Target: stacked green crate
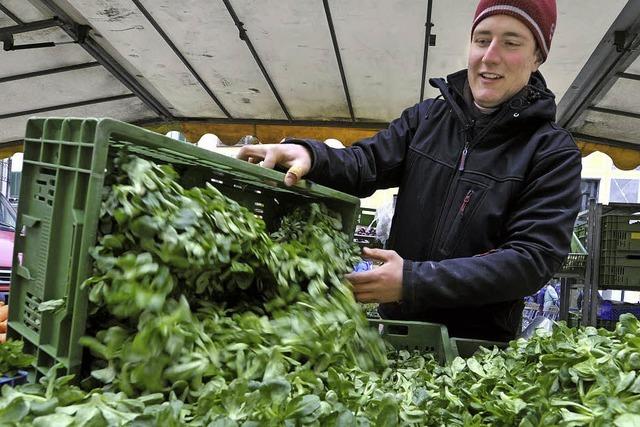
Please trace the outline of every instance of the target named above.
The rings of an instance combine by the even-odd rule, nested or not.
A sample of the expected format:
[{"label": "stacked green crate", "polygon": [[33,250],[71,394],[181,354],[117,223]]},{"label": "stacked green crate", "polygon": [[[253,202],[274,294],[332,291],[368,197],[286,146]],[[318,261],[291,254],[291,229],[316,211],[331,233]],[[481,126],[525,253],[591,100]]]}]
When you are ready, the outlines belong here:
[{"label": "stacked green crate", "polygon": [[601,232],[600,271],[599,285],[603,287],[626,289],[640,288],[640,217],[634,209],[627,209],[617,208],[602,215]]},{"label": "stacked green crate", "polygon": [[[293,188],[283,185],[283,174],[183,143],[129,124],[109,119],[33,118],[27,124],[17,226],[22,232],[16,236],[10,300],[9,336],[25,340],[25,351],[36,356],[36,366],[42,374],[59,362],[67,373],[79,372],[83,350],[78,341],[84,333],[87,319],[88,301],[86,290],[80,289],[82,282],[91,275],[92,261],[88,253],[97,241],[99,215],[104,191],[108,191],[113,171],[113,161],[122,150],[158,163],[171,164],[181,176],[181,185],[187,188],[211,183],[223,193],[262,217],[270,229],[276,226],[279,218],[296,206],[312,202],[321,202],[342,215],[345,234],[353,234],[360,199],[303,180]],[[41,303],[56,301],[57,309],[42,311]]]},{"label": "stacked green crate", "polygon": [[587,247],[587,225],[586,223],[582,223],[580,224],[575,226],[573,235],[577,238],[580,244],[585,248]]}]

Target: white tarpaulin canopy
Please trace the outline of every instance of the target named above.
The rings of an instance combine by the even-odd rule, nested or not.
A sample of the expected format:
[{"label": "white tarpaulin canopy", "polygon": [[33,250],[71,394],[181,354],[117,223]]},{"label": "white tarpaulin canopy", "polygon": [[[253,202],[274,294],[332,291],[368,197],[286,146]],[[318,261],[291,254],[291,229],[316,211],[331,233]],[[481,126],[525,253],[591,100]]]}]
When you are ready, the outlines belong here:
[{"label": "white tarpaulin canopy", "polygon": [[[0,55],[0,146],[16,145],[23,136],[28,116],[107,116],[130,122],[205,120],[234,123],[258,122],[289,123],[344,123],[345,127],[387,122],[421,99],[437,94],[427,81],[431,77],[440,77],[465,67],[470,24],[477,0],[183,0],[0,0],[0,33],[4,48]],[[558,122],[574,131],[581,141],[627,148],[640,144],[640,64],[639,55],[640,0],[558,0],[558,22],[550,56],[541,69],[559,104]]]}]

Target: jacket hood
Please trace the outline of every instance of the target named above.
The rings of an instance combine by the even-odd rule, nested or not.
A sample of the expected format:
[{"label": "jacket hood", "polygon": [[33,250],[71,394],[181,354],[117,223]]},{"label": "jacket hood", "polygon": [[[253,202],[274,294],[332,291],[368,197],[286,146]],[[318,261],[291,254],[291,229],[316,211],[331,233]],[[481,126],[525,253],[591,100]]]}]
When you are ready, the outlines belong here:
[{"label": "jacket hood", "polygon": [[[542,121],[555,121],[556,112],[555,95],[549,90],[541,73],[537,71],[532,74],[528,84],[519,92],[501,105],[498,114],[502,113],[504,118],[498,123],[498,127],[515,124],[524,120],[528,123]],[[467,69],[448,75],[446,81],[442,78],[435,78],[428,80],[432,86],[439,89],[443,96],[450,104],[454,112],[466,126],[471,119],[465,111],[465,104],[463,96],[464,87],[467,81]]]}]

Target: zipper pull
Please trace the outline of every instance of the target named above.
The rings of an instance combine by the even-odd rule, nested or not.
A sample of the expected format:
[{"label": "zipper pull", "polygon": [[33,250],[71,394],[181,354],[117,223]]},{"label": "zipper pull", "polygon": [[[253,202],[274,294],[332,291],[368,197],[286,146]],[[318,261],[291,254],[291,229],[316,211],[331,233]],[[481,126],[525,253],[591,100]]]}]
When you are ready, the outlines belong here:
[{"label": "zipper pull", "polygon": [[459,164],[458,171],[463,171],[465,167],[466,159],[468,152],[468,148],[469,144],[467,143],[466,143],[462,152]]},{"label": "zipper pull", "polygon": [[459,210],[460,215],[462,215],[464,212],[467,206],[468,205],[473,194],[473,190],[469,190],[465,196]]}]

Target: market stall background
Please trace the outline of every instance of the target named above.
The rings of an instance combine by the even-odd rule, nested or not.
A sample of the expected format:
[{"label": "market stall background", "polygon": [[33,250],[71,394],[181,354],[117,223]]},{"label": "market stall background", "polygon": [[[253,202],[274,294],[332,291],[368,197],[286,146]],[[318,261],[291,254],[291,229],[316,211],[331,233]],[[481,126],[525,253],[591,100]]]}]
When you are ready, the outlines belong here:
[{"label": "market stall background", "polygon": [[[256,135],[264,142],[278,142],[282,136],[297,134],[342,140],[346,145],[383,127],[405,108],[436,93],[427,80],[465,67],[468,34],[460,29],[468,28],[476,1],[413,0],[279,1],[191,0],[177,3],[164,0],[1,0],[0,5],[0,36],[4,49],[0,54],[0,153],[4,158],[21,149],[26,121],[30,116],[107,116],[160,130],[179,129],[193,142],[206,132],[216,133],[224,143],[234,144],[242,135]],[[640,130],[640,97],[632,95],[640,90],[639,32],[640,24],[640,1],[558,0],[558,26],[549,60],[541,69],[558,100],[558,122],[573,131],[585,155],[597,150],[608,153],[620,169],[631,169],[640,164],[640,154],[635,151]]]}]

